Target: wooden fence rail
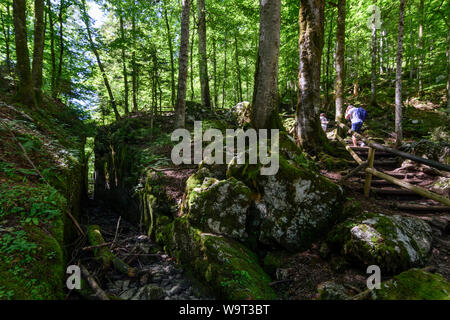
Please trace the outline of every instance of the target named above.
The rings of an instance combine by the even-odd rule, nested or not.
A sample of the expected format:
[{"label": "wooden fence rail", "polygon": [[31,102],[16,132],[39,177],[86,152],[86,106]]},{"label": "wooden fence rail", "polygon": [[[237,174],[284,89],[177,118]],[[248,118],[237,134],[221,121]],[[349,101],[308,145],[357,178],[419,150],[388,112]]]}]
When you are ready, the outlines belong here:
[{"label": "wooden fence rail", "polygon": [[375,154],[375,150],[378,150],[394,154],[399,156],[405,158],[428,165],[437,169],[448,171],[450,172],[450,166],[431,160],[422,158],[384,146],[369,140],[349,128],[349,127],[342,123],[338,122],[338,126],[344,129],[366,143],[369,147],[368,161],[364,161],[346,144],[343,138],[336,134],[337,139],[342,143],[354,159],[359,165],[356,169],[355,169],[347,176],[340,180],[345,181],[351,175],[353,175],[360,170],[364,170],[366,173],[366,177],[364,189],[364,194],[367,198],[370,193],[371,181],[373,176],[383,179],[389,182],[418,194],[422,196],[439,202],[450,207],[450,200],[449,198],[427,190],[418,186],[416,186],[381,172],[377,170],[373,167]]}]

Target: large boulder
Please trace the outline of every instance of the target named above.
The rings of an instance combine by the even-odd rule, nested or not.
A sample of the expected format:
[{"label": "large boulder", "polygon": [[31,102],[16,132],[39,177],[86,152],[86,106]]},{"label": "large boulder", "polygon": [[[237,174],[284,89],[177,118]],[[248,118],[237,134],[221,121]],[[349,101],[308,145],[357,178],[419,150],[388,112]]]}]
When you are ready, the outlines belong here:
[{"label": "large boulder", "polygon": [[215,292],[219,298],[236,300],[259,299],[275,299],[276,295],[270,286],[270,278],[259,265],[256,255],[237,241],[223,236],[204,232],[190,225],[188,218],[185,216],[177,218],[171,223],[160,229],[157,235],[157,241],[164,244],[166,250],[189,270],[193,274],[201,280]]},{"label": "large boulder", "polygon": [[199,228],[204,231],[227,236],[240,240],[247,238],[246,229],[246,225],[248,213],[252,198],[252,192],[245,184],[233,178],[225,180],[220,180],[210,177],[204,177],[203,181],[200,183],[202,177],[209,173],[205,170],[201,171],[189,179],[182,210],[183,213],[187,214],[190,223],[195,227]]},{"label": "large boulder", "polygon": [[369,265],[378,265],[382,271],[390,273],[400,272],[410,268],[425,265],[431,248],[432,238],[432,231],[429,225],[425,222],[416,218],[399,216],[391,216],[375,213],[366,213],[362,215],[348,220],[337,226],[329,235],[327,239],[327,243],[330,248],[331,252],[338,252],[345,257],[347,261],[359,266],[365,270]]},{"label": "large boulder", "polygon": [[244,126],[246,124],[250,123],[251,119],[251,106],[249,102],[245,101],[239,103],[230,109],[228,114],[229,118],[233,121],[236,121],[240,127]]},{"label": "large boulder", "polygon": [[354,297],[354,299],[385,300],[450,300],[450,283],[444,279],[440,274],[434,274],[418,269],[411,269],[400,274],[385,282],[381,282],[380,289],[369,290]]},{"label": "large boulder", "polygon": [[259,168],[255,166],[230,164],[228,174],[246,182],[255,184],[261,195],[255,206],[258,212],[259,230],[259,241],[274,248],[282,247],[290,251],[302,250],[308,247],[331,229],[342,215],[342,205],[344,200],[342,188],[311,170],[296,167],[280,156],[279,160],[280,164],[277,175],[265,176],[259,174]]}]

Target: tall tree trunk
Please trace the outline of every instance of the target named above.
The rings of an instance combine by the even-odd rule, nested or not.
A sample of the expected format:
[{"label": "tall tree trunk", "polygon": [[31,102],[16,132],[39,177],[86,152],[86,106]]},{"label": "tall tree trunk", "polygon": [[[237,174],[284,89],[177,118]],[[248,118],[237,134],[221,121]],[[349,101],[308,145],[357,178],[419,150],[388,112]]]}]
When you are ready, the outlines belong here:
[{"label": "tall tree trunk", "polygon": [[238,97],[238,102],[242,102],[243,100],[242,88],[241,73],[239,61],[239,57],[238,42],[236,33],[234,37],[235,43],[235,52],[236,66],[238,85],[238,91],[237,89]]},{"label": "tall tree trunk", "polygon": [[178,89],[177,96],[177,101],[175,111],[175,128],[184,128],[185,124],[186,95],[186,84],[188,68],[189,39],[189,29],[190,7],[190,0],[182,0],[181,28],[180,48],[179,61]]},{"label": "tall tree trunk", "polygon": [[132,48],[132,94],[133,108],[133,112],[137,112],[138,110],[137,93],[138,89],[138,85],[137,81],[138,77],[138,73],[136,59],[136,45],[137,47],[136,38],[136,15],[135,11],[136,11],[135,3],[133,0],[132,26],[132,37],[133,41]]},{"label": "tall tree trunk", "polygon": [[396,141],[396,145],[400,146],[403,138],[402,125],[402,66],[403,48],[404,26],[404,18],[405,0],[400,0],[399,17],[398,39],[398,43],[396,61],[396,77],[395,100],[396,105],[395,110],[395,123]]},{"label": "tall tree trunk", "polygon": [[332,36],[333,25],[334,15],[334,10],[332,7],[332,16],[329,22],[329,28],[327,46],[327,50],[325,70],[325,105],[326,109],[328,109],[329,101],[329,96],[330,78],[329,74],[330,64],[330,56],[331,52]]},{"label": "tall tree trunk", "polygon": [[449,24],[450,18],[450,10],[448,11],[447,12],[447,22],[446,20],[447,28],[447,46],[446,50],[447,66],[447,112],[450,112],[450,22]]},{"label": "tall tree trunk", "polygon": [[321,59],[324,42],[324,0],[300,0],[300,6],[299,23],[300,27],[299,50],[300,56],[299,79],[299,97],[296,114],[296,137],[298,144],[308,151],[315,152],[323,148],[324,137],[324,133],[321,128],[319,119],[320,101],[320,81]]},{"label": "tall tree trunk", "polygon": [[371,103],[372,107],[377,105],[376,98],[376,91],[377,71],[376,73],[377,65],[376,67],[377,61],[377,27],[376,22],[377,24],[376,17],[375,12],[376,12],[375,8],[377,1],[378,0],[373,0],[373,9],[372,13],[373,17],[372,22],[372,36],[371,34],[372,41],[371,64]]},{"label": "tall tree trunk", "polygon": [[336,109],[335,119],[342,122],[344,117],[344,92],[345,82],[344,84],[345,76],[345,30],[346,8],[346,0],[338,0],[338,15],[337,30],[336,53],[336,84],[335,82],[336,99],[335,103]]},{"label": "tall tree trunk", "polygon": [[167,10],[164,6],[164,16],[167,34],[168,45],[169,47],[170,60],[171,74],[171,100],[172,106],[175,106],[175,98],[176,94],[175,83],[175,76],[174,57],[173,46],[171,32],[169,23],[168,19]]},{"label": "tall tree trunk", "polygon": [[16,60],[17,58],[16,70],[19,80],[17,87],[16,100],[30,107],[36,107],[36,102],[32,82],[29,53],[27,43],[26,9],[26,0],[13,0],[13,12],[14,26],[16,50]]},{"label": "tall tree trunk", "polygon": [[385,70],[384,69],[384,52],[386,44],[385,43],[386,35],[386,31],[384,28],[381,33],[380,39],[379,58],[379,65],[380,69],[379,70],[380,74],[384,74]]},{"label": "tall tree trunk", "polygon": [[58,97],[57,96],[56,79],[56,63],[55,42],[55,34],[54,27],[53,14],[52,5],[50,0],[47,0],[47,8],[49,19],[50,42],[51,62],[51,96],[54,98]]},{"label": "tall tree trunk", "polygon": [[[10,42],[11,36],[10,27],[9,23],[7,23],[2,11],[0,11],[0,18],[1,20],[2,30],[5,42],[5,47],[6,61],[7,71],[8,75],[11,75],[12,71],[11,64],[11,55]],[[10,19],[10,2],[6,3],[6,18]]]},{"label": "tall tree trunk", "polygon": [[126,57],[125,46],[126,48],[124,25],[123,13],[122,10],[119,14],[120,25],[121,39],[122,43],[121,45],[122,63],[123,69],[124,91],[124,104],[125,114],[129,114],[129,95],[128,80],[126,64]]},{"label": "tall tree trunk", "polygon": [[411,12],[411,8],[412,4],[410,1],[409,10],[408,9],[410,18],[409,22],[410,34],[410,53],[408,57],[409,76],[409,80],[412,81],[413,80],[414,60],[414,46],[413,27],[413,22]]},{"label": "tall tree trunk", "polygon": [[423,94],[423,78],[422,74],[424,58],[424,51],[423,36],[423,32],[424,10],[424,0],[420,0],[419,5],[419,57],[418,78],[418,91],[419,95]]},{"label": "tall tree trunk", "polygon": [[60,93],[61,89],[62,70],[64,53],[65,48],[64,45],[64,35],[63,31],[64,19],[64,10],[66,9],[66,5],[64,1],[65,0],[61,0],[60,2],[59,19],[59,38],[60,46],[59,59],[58,72],[56,78],[56,83],[58,90],[58,94]]},{"label": "tall tree trunk", "polygon": [[213,48],[213,69],[214,89],[214,95],[213,99],[214,103],[214,107],[215,109],[218,108],[218,93],[217,74],[217,50],[216,46],[217,46],[215,37],[214,36],[212,40]]},{"label": "tall tree trunk", "polygon": [[226,96],[226,91],[227,71],[227,38],[228,30],[225,30],[224,47],[224,72],[222,88],[222,108],[226,107],[225,106]]},{"label": "tall tree trunk", "polygon": [[355,77],[353,85],[353,96],[356,97],[358,96],[359,88],[359,52],[360,54],[358,43],[356,45],[355,68]]},{"label": "tall tree trunk", "polygon": [[251,116],[252,125],[257,129],[279,128],[278,107],[278,96],[277,92],[278,80],[278,65],[280,41],[281,5],[281,0],[260,0],[260,19],[259,44],[255,75],[255,82],[252,105]]},{"label": "tall tree trunk", "polygon": [[197,0],[198,27],[198,42],[199,64],[199,68],[201,88],[201,95],[202,103],[206,108],[211,108],[211,103],[208,70],[207,53],[206,40],[207,42],[206,31],[205,4],[205,0]]},{"label": "tall tree trunk", "polygon": [[91,48],[95,56],[101,73],[104,81],[105,86],[107,90],[111,105],[113,109],[115,115],[115,119],[119,121],[120,117],[111,87],[103,65],[100,58],[98,51],[93,40],[92,35],[89,24],[89,18],[86,7],[86,0],[82,0],[82,7],[83,11],[82,13]]},{"label": "tall tree trunk", "polygon": [[34,47],[33,51],[32,72],[32,78],[33,84],[37,105],[40,106],[42,105],[42,85],[43,81],[42,77],[43,65],[44,43],[45,26],[44,25],[44,0],[35,0],[34,3],[35,18],[34,19]]},{"label": "tall tree trunk", "polygon": [[195,14],[192,14],[193,18],[193,22],[194,26],[192,29],[192,34],[190,50],[190,79],[191,97],[190,101],[194,101],[195,97],[194,84],[194,78],[193,59],[193,49],[195,42],[195,33],[196,27],[195,29],[196,23],[196,21]]}]

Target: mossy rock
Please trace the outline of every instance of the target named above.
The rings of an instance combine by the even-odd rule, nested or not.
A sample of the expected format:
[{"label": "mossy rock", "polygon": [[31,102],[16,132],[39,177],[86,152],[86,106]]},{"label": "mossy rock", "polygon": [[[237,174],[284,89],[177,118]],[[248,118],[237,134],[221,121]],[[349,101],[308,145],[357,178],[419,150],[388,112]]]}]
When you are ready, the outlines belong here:
[{"label": "mossy rock", "polygon": [[214,178],[205,178],[201,186],[193,189],[186,195],[187,201],[184,202],[185,207],[181,210],[188,215],[189,220],[192,225],[200,230],[228,236],[240,240],[247,237],[246,230],[248,211],[251,201],[252,192],[245,184],[233,178],[225,180],[218,180]]},{"label": "mossy rock", "polygon": [[277,251],[275,252],[268,252],[265,256],[263,261],[263,265],[264,269],[269,275],[273,276],[276,274],[276,270],[282,266],[288,259],[290,255],[289,253],[281,251]]},{"label": "mossy rock", "polygon": [[177,218],[171,223],[158,232],[158,241],[162,241],[168,251],[192,274],[210,288],[219,298],[235,300],[260,299],[275,299],[276,295],[269,285],[271,279],[263,270],[258,263],[256,255],[243,245],[236,241],[216,234],[206,233],[192,227],[186,217]]},{"label": "mossy rock", "polygon": [[434,274],[415,268],[404,272],[385,282],[381,282],[381,288],[371,290],[369,294],[369,299],[374,300],[450,300],[450,282],[446,281],[440,274]]},{"label": "mossy rock", "polygon": [[342,188],[315,172],[303,168],[299,168],[289,163],[284,157],[280,156],[278,174],[270,176],[264,176],[260,174],[259,169],[256,165],[244,167],[229,168],[228,176],[236,175],[236,178],[246,181],[250,180],[255,184],[255,188],[260,192],[261,198],[256,207],[259,213],[259,220],[261,224],[259,228],[259,241],[274,248],[281,247],[289,251],[295,251],[307,248],[315,241],[319,239],[331,229],[337,221],[341,220],[342,212],[342,205],[344,200]]},{"label": "mossy rock", "polygon": [[412,267],[422,266],[426,262],[431,249],[432,233],[430,226],[425,222],[416,218],[399,216],[387,216],[382,214],[372,213],[366,213],[358,217],[349,219],[338,226],[328,235],[327,242],[332,252],[338,252],[350,262],[360,267],[365,270],[370,265],[378,265],[382,271],[389,273],[401,272]]},{"label": "mossy rock", "polygon": [[346,288],[341,284],[331,281],[327,281],[318,285],[318,300],[346,300],[350,297],[348,293]]}]

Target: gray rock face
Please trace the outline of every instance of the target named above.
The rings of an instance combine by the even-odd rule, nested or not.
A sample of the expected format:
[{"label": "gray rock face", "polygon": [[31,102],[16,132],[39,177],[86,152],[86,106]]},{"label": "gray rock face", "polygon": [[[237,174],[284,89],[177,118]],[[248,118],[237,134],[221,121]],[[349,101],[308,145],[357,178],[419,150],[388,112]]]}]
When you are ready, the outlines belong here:
[{"label": "gray rock face", "polygon": [[241,182],[233,178],[225,180],[218,180],[214,178],[205,178],[202,184],[195,187],[187,194],[185,204],[183,211],[188,213],[189,221],[192,225],[201,228],[207,232],[228,236],[237,239],[242,239],[247,237],[245,230],[248,211],[251,201],[251,190]]},{"label": "gray rock face", "polygon": [[159,300],[165,297],[165,293],[163,289],[155,285],[151,284],[150,284],[140,288],[137,293],[132,299],[133,300]]},{"label": "gray rock face", "polygon": [[353,219],[350,219],[341,224],[329,234],[327,241],[331,249],[339,252],[348,260],[364,268],[373,264],[377,265],[383,270],[387,272],[400,272],[408,269],[412,267],[421,266],[426,262],[431,249],[432,237],[432,231],[430,226],[425,222],[416,218],[399,216],[387,216],[382,214],[368,213]]},{"label": "gray rock face", "polygon": [[330,229],[339,218],[342,211],[343,193],[341,188],[322,177],[316,176],[304,170],[298,169],[286,163],[281,165],[278,174],[274,176],[262,176],[257,182],[262,191],[263,201],[257,206],[260,216],[261,223],[259,240],[268,245],[280,246],[291,251],[296,251],[307,247]]},{"label": "gray rock face", "polygon": [[341,284],[330,281],[327,281],[318,285],[318,299],[321,300],[346,300],[350,297],[349,296],[345,287]]}]

